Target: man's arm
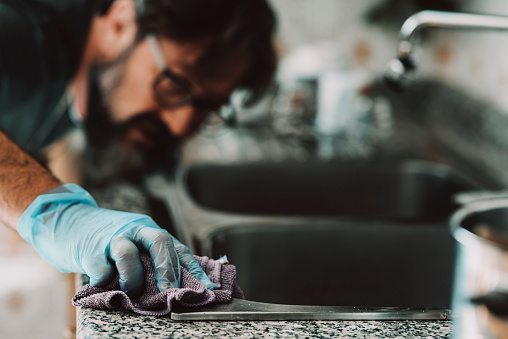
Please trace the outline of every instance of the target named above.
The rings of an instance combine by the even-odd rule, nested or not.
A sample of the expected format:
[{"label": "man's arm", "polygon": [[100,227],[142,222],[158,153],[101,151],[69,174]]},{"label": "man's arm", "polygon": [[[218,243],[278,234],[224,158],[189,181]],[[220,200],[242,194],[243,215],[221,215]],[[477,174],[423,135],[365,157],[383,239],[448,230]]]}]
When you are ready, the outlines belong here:
[{"label": "man's arm", "polygon": [[76,185],[63,185],[46,169],[7,137],[4,133],[0,132],[0,220],[10,227],[17,230],[23,238],[33,245],[40,255],[63,272],[75,272],[88,274],[92,286],[103,286],[113,277],[113,261],[120,276],[120,285],[123,291],[137,293],[143,287],[144,275],[139,256],[139,250],[148,251],[152,258],[155,270],[155,279],[160,290],[180,287],[180,266],[184,267],[192,274],[207,288],[211,289],[215,286],[208,278],[190,252],[188,248],[157,225],[150,217],[139,214],[100,209],[93,198],[84,190]]},{"label": "man's arm", "polygon": [[[161,291],[170,288],[180,287],[180,266],[184,267],[207,288],[213,288],[214,284],[208,278],[188,249],[165,230],[161,229],[149,216],[99,208],[96,202],[88,192],[74,184],[63,185],[47,170],[0,131],[0,220],[16,231],[36,249],[39,254],[54,266],[64,272],[87,273],[93,286],[103,286],[114,276],[115,267],[119,275],[120,288],[127,292],[140,292],[144,282],[144,274],[138,251],[148,251],[152,257],[157,285]],[[47,31],[38,26],[36,11],[31,21],[22,7],[31,5],[29,1],[0,0],[0,113],[3,128],[20,144],[26,147],[25,140],[18,135],[22,131],[31,139],[33,129],[39,128],[41,121],[37,116],[44,118],[64,91],[64,86],[48,80],[48,76],[55,77],[55,58],[49,58],[46,52],[52,50],[54,41],[46,36]],[[30,124],[35,128],[26,128]]]},{"label": "man's arm", "polygon": [[157,225],[150,217],[139,214],[100,209],[93,198],[84,190],[76,185],[63,185],[46,169],[7,137],[4,133],[0,132],[0,220],[11,228],[16,229],[25,240],[32,244],[39,254],[63,272],[75,272],[88,274],[92,286],[103,286],[113,277],[113,261],[120,276],[120,285],[123,291],[136,293],[140,292],[144,281],[139,251],[144,250],[149,252],[153,261],[157,285],[161,291],[170,288],[177,288],[180,284],[180,266],[184,267],[207,288],[211,289],[215,286],[208,278],[190,252],[188,248]]},{"label": "man's arm", "polygon": [[61,183],[46,169],[0,131],[0,220],[10,228],[16,229],[21,216],[26,209],[35,199],[39,195],[49,190],[61,185]]}]

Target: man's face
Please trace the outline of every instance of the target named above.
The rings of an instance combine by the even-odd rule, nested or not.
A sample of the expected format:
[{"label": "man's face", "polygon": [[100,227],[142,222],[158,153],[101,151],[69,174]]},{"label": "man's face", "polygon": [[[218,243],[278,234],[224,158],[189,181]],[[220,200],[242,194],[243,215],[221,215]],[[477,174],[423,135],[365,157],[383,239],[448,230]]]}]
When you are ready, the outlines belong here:
[{"label": "man's face", "polygon": [[[186,104],[176,107],[169,107],[156,95],[154,84],[161,74],[160,66],[156,62],[153,50],[146,39],[129,49],[114,61],[107,64],[96,65],[90,75],[90,90],[85,124],[92,154],[89,158],[102,164],[94,164],[94,171],[100,171],[102,166],[107,167],[102,170],[112,175],[124,172],[132,173],[160,163],[164,162],[169,152],[197,130],[204,119],[209,113],[192,104]],[[229,57],[207,65],[206,70],[196,64],[204,52],[202,45],[195,43],[180,43],[160,38],[156,38],[164,59],[165,66],[192,97],[206,100],[221,104],[226,104],[232,91],[237,87],[246,66],[246,61],[235,58],[234,63]]]}]

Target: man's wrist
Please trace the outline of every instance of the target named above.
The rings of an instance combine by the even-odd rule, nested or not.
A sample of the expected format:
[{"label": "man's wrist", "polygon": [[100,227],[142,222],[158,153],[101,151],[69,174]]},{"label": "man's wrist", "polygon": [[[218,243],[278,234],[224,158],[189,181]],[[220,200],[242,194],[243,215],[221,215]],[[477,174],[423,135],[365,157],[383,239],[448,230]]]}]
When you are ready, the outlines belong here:
[{"label": "man's wrist", "polygon": [[64,184],[49,190],[41,194],[49,194],[68,193],[77,193],[83,191],[87,193],[89,192],[87,192],[78,185],[76,184]]},{"label": "man's wrist", "polygon": [[98,207],[98,206],[94,198],[85,190],[78,185],[74,184],[65,184],[52,189],[38,196],[23,213],[19,221],[17,229],[18,233],[28,242],[33,245],[34,241],[33,237],[35,228],[44,224],[47,226],[52,223],[47,216],[41,217],[42,213],[47,212],[52,204],[79,203],[85,204],[94,207]]}]

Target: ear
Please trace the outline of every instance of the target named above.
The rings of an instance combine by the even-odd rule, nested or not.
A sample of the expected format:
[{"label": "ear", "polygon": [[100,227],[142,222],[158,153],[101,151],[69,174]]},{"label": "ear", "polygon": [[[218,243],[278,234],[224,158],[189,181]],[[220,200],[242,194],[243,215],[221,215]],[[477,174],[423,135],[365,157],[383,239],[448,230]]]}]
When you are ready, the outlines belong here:
[{"label": "ear", "polygon": [[95,17],[92,27],[93,41],[95,42],[96,56],[103,61],[111,61],[133,44],[137,31],[136,14],[134,0],[118,0],[113,2],[110,9],[105,15]]}]

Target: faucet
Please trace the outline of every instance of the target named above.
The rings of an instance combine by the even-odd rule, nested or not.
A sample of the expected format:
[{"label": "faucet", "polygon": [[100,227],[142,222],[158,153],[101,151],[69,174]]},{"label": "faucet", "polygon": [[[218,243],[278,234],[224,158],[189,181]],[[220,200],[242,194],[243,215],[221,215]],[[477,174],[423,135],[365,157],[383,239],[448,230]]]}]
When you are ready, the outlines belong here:
[{"label": "faucet", "polygon": [[397,58],[391,61],[385,74],[385,79],[391,87],[397,90],[401,90],[408,81],[411,75],[416,68],[416,64],[412,56],[412,52],[413,48],[412,41],[417,32],[425,28],[461,29],[474,30],[508,30],[508,17],[482,14],[472,14],[448,12],[426,10],[414,14],[407,19],[402,26],[399,35],[399,41],[397,51]]}]

